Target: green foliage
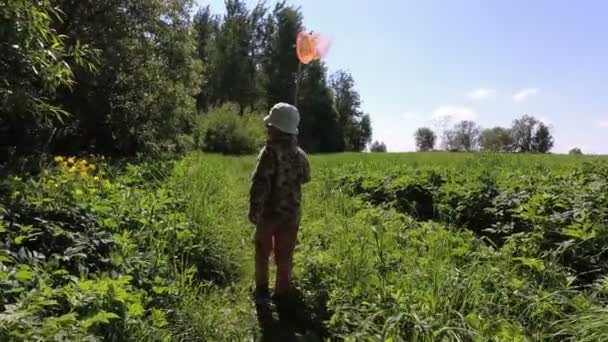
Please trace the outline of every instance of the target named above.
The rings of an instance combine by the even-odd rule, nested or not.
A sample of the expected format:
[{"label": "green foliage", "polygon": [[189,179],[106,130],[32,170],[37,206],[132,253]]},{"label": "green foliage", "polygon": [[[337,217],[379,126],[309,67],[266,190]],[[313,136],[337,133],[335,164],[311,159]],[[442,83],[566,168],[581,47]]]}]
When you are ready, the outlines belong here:
[{"label": "green foliage", "polygon": [[62,89],[73,87],[75,82],[74,78],[73,67],[80,66],[90,71],[97,69],[94,64],[98,51],[78,42],[69,41],[65,35],[55,29],[54,23],[61,21],[64,14],[52,1],[45,0],[36,2],[20,1],[4,1],[0,13],[3,18],[0,28],[0,49],[2,53],[0,57],[0,139],[0,160],[7,160],[13,154],[27,154],[44,149],[54,126],[68,117],[68,112],[61,106],[56,104],[56,92]]},{"label": "green foliage", "polygon": [[[195,35],[190,23],[190,0],[153,1],[119,1],[115,3],[92,1],[81,1],[74,3],[68,0],[59,2],[61,7],[67,8],[65,21],[56,26],[71,39],[84,42],[101,50],[99,74],[94,75],[83,69],[76,70],[75,79],[77,83],[72,91],[61,93],[61,102],[74,116],[65,128],[59,130],[54,138],[54,150],[58,153],[76,153],[83,148],[109,154],[132,155],[138,152],[154,152],[171,151],[177,148],[175,139],[178,135],[191,133],[196,111],[195,95],[199,94],[202,72],[202,66],[196,55]],[[90,20],[93,15],[96,19]]]},{"label": "green foliage", "polygon": [[546,153],[550,151],[554,143],[553,138],[547,126],[533,117],[528,115],[524,115],[520,119],[514,120],[511,130],[515,145],[515,150],[519,152],[531,152]]},{"label": "green foliage", "polygon": [[370,152],[387,152],[387,150],[386,146],[383,142],[375,141],[371,144],[370,148]]},{"label": "green foliage", "polygon": [[[213,81],[211,93],[215,94],[210,103],[221,104],[228,102],[237,103],[241,114],[246,106],[253,106],[260,95],[256,83],[256,61],[251,57],[256,52],[254,36],[256,28],[260,25],[259,21],[264,14],[265,10],[260,13],[249,11],[245,2],[240,0],[229,0],[225,2],[226,12],[214,34],[213,46],[210,52],[210,76]],[[199,26],[202,34],[208,35],[209,25],[208,15],[203,12]],[[199,44],[199,49],[205,49],[204,45]]]},{"label": "green foliage", "polygon": [[197,56],[203,63],[206,69],[206,75],[204,82],[202,82],[200,92],[197,96],[197,108],[201,111],[207,111],[212,101],[214,101],[214,93],[213,84],[209,81],[218,76],[211,74],[214,69],[210,69],[214,40],[219,29],[219,19],[211,13],[210,7],[207,6],[200,9],[193,18],[193,27],[196,33]]},{"label": "green foliage", "polygon": [[[275,103],[280,102],[293,103],[295,99],[297,74],[299,62],[294,47],[298,34],[301,30],[303,25],[303,17],[301,11],[294,7],[286,5],[285,1],[281,1],[276,4],[273,10],[272,15],[268,17],[264,23],[263,34],[265,38],[264,46],[266,51],[263,66],[264,74],[263,79],[267,106],[271,106]],[[298,98],[298,104],[302,104],[302,100]]]},{"label": "green foliage", "polygon": [[[296,255],[295,279],[313,321],[307,334],[323,340],[438,340],[497,341],[510,340],[585,341],[604,340],[608,287],[605,251],[608,168],[604,158],[532,155],[488,155],[439,153],[371,154],[311,156],[314,181],[305,188],[303,222]],[[37,340],[244,340],[260,338],[249,290],[253,275],[252,228],[246,217],[249,175],[256,161],[253,157],[236,158],[192,153],[182,160],[107,164],[99,159],[58,158],[37,177],[9,177],[2,179],[0,217],[0,300],[4,310],[0,315],[0,340],[22,341]]]},{"label": "green foliage", "polygon": [[[239,114],[264,112],[278,101],[299,103],[304,119],[301,141],[309,152],[362,151],[371,137],[370,115],[361,113],[359,95],[355,90],[352,76],[340,71],[332,85],[336,91],[335,97],[331,94],[325,65],[317,62],[300,69],[294,46],[304,20],[299,9],[280,1],[270,10],[263,1],[250,8],[244,0],[225,1],[226,15],[213,15],[208,7],[202,8],[196,15],[192,15],[193,0],[118,0],[109,2],[60,0],[53,2],[46,0],[34,4],[18,1],[2,8],[2,15],[7,19],[0,27],[3,48],[0,99],[3,114],[0,120],[0,162],[11,160],[18,154],[26,156],[39,155],[76,154],[90,152],[116,156],[155,155],[181,153],[192,147],[192,137],[198,114],[229,103],[237,104]],[[300,98],[295,98],[298,81],[302,84]],[[236,147],[240,153],[251,152],[251,148]],[[235,146],[223,146],[215,150],[233,150]]]},{"label": "green foliage", "polygon": [[549,129],[544,123],[540,122],[537,127],[533,140],[532,144],[533,146],[533,150],[540,153],[546,153],[550,151],[554,144],[553,139],[549,131]]},{"label": "green foliage", "polygon": [[434,132],[429,128],[425,127],[421,127],[416,131],[414,135],[418,151],[426,152],[434,149],[436,140],[436,136]]},{"label": "green foliage", "polygon": [[194,133],[194,138],[196,147],[204,151],[213,153],[232,154],[248,154],[253,153],[263,145],[266,133],[261,114],[252,113],[245,115],[239,115],[237,106],[231,105],[224,105],[224,106],[213,109],[208,113],[201,115]]},{"label": "green foliage", "polygon": [[519,152],[532,152],[533,150],[532,143],[533,145],[534,127],[538,124],[538,120],[531,116],[527,115],[524,115],[519,119],[514,120],[512,126],[512,132],[515,145],[515,150]]},{"label": "green foliage", "polygon": [[355,83],[351,74],[341,70],[331,75],[330,84],[334,94],[334,101],[336,109],[338,113],[338,133],[341,137],[343,146],[339,146],[340,150],[347,151],[354,151],[358,152],[363,151],[370,140],[372,132],[369,117],[365,115],[361,110],[361,101],[358,92],[354,89]]},{"label": "green foliage", "polygon": [[495,127],[491,129],[486,129],[481,132],[480,139],[480,146],[482,151],[491,152],[511,152],[514,148],[514,144],[513,137],[510,130],[506,128],[499,127]]},{"label": "green foliage", "polygon": [[540,164],[536,170],[528,168],[518,169],[500,168],[502,161],[493,157],[480,157],[474,166],[464,165],[441,169],[430,167],[416,169],[406,166],[391,169],[388,174],[361,173],[351,172],[340,180],[346,192],[361,195],[364,200],[376,205],[387,205],[422,220],[431,219],[458,227],[465,227],[502,245],[505,238],[514,234],[541,234],[536,256],[555,256],[552,251],[559,250],[560,263],[576,271],[580,282],[591,283],[597,276],[608,272],[602,246],[607,238],[604,221],[608,214],[602,207],[606,200],[604,194],[607,184],[604,174],[606,166],[601,163],[588,163],[574,169],[547,169]]},{"label": "green foliage", "polygon": [[237,272],[234,262],[209,231],[203,230],[186,213],[186,200],[176,192],[181,186],[172,177],[173,164],[166,162],[151,162],[138,165],[126,164],[120,168],[110,167],[101,160],[57,157],[53,165],[34,178],[9,177],[2,181],[1,235],[0,250],[0,303],[5,308],[0,317],[0,339],[16,341],[67,339],[72,340],[169,340],[174,331],[170,322],[176,318],[170,314],[181,302],[180,291],[190,291],[188,284],[199,283],[224,284],[233,280]]},{"label": "green foliage", "polygon": [[[344,155],[314,161],[322,179],[307,195],[324,200],[322,205],[308,204],[302,240],[304,245],[298,259],[300,286],[308,291],[319,315],[326,318],[331,338],[349,340],[462,340],[496,341],[509,340],[592,340],[603,336],[605,298],[600,293],[605,283],[606,261],[597,259],[602,254],[605,243],[605,207],[606,161],[587,159],[588,163],[562,158],[433,154],[377,155]],[[571,221],[587,221],[570,232]],[[584,264],[591,260],[597,260],[589,268]],[[591,216],[582,214],[581,210],[594,212]]]},{"label": "green foliage", "polygon": [[442,140],[443,148],[448,151],[465,151],[469,152],[478,150],[478,148],[485,152],[512,152],[535,153],[548,153],[554,145],[554,140],[547,126],[533,117],[528,115],[524,115],[519,119],[514,120],[511,128],[496,127],[482,130],[478,125],[471,121],[463,121],[455,125],[453,129],[444,130]]},{"label": "green foliage", "polygon": [[477,150],[479,142],[479,137],[481,130],[479,126],[473,121],[464,120],[454,125],[453,129],[448,133],[449,137],[450,137],[449,142],[447,149],[451,151],[464,151],[469,152]]},{"label": "green foliage", "polygon": [[327,67],[321,62],[316,60],[302,68],[303,75],[301,81],[298,101],[301,120],[300,127],[299,142],[305,151],[327,153],[340,151],[343,143],[339,128],[339,114],[335,108],[333,98],[329,87],[327,83]]}]

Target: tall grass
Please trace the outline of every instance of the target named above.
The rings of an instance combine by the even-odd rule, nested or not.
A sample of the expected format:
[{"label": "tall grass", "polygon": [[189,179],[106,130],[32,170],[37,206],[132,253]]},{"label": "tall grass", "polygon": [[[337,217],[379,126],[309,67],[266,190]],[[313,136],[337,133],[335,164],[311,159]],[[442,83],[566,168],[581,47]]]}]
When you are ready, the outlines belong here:
[{"label": "tall grass", "polygon": [[[603,299],[572,284],[570,271],[555,260],[543,260],[540,267],[535,259],[518,259],[512,247],[497,248],[469,231],[457,230],[441,223],[418,222],[414,217],[386,208],[372,206],[348,194],[339,186],[337,180],[344,175],[389,175],[413,169],[412,177],[419,177],[418,169],[447,170],[457,181],[480,177],[495,177],[500,182],[507,182],[506,173],[516,177],[531,177],[529,187],[536,187],[546,174],[564,175],[588,161],[606,159],[590,157],[498,155],[447,153],[413,153],[409,154],[344,154],[312,157],[313,182],[305,188],[304,215],[299,242],[296,251],[296,281],[320,320],[325,320],[325,329],[317,331],[318,335],[333,339],[358,340],[478,341],[592,340],[605,335],[600,327],[604,320]],[[251,228],[246,219],[249,178],[255,162],[254,157],[234,158],[194,154],[183,161],[176,174],[184,192],[188,194],[189,213],[218,244],[226,258],[239,270],[238,280],[229,289],[194,298],[186,312],[224,307],[229,308],[196,318],[201,331],[220,340],[241,337],[253,332],[234,328],[234,314],[250,327],[255,325],[247,295],[252,279],[252,261]],[[581,300],[589,305],[576,306]]]},{"label": "tall grass", "polygon": [[[313,181],[305,186],[303,219],[295,259],[295,284],[303,293],[314,322],[303,340],[399,341],[599,341],[607,340],[608,270],[608,159],[600,157],[447,153],[410,153],[402,154],[350,154],[311,156]],[[0,339],[15,341],[71,339],[75,340],[242,341],[262,338],[250,296],[253,283],[253,227],[247,219],[250,178],[255,162],[254,156],[232,157],[193,153],[174,163],[125,164],[118,168],[92,167],[90,161],[64,160],[35,178],[10,177],[1,180],[0,231],[0,303],[5,309],[0,314]]]}]

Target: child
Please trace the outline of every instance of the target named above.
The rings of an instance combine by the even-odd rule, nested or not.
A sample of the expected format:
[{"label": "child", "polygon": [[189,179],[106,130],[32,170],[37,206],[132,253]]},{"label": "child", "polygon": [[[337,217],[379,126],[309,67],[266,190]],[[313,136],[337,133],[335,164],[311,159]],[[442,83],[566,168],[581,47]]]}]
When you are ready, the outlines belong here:
[{"label": "child", "polygon": [[256,227],[255,238],[255,300],[258,305],[268,304],[270,299],[269,286],[269,256],[274,249],[277,272],[274,298],[280,312],[283,303],[287,300],[290,287],[294,250],[300,223],[301,209],[301,185],[310,181],[310,168],[307,156],[298,146],[297,141],[299,114],[297,108],[285,103],[277,103],[264,119],[268,132],[268,140],[259,154],[251,185],[249,219]]}]

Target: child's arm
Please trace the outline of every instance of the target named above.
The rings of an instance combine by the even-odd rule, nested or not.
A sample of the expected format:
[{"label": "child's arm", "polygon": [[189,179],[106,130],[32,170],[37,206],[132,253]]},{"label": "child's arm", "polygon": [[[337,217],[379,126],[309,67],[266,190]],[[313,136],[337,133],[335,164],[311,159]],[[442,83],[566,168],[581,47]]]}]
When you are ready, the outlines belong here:
[{"label": "child's arm", "polygon": [[302,153],[303,164],[302,177],[302,184],[306,184],[306,183],[310,182],[311,178],[310,165],[309,160],[307,156],[303,151]]},{"label": "child's arm", "polygon": [[249,219],[252,223],[257,225],[263,210],[263,208],[271,189],[272,179],[275,171],[274,158],[271,151],[267,148],[263,148],[258,157],[256,167],[252,177],[252,183],[250,191],[250,202]]}]

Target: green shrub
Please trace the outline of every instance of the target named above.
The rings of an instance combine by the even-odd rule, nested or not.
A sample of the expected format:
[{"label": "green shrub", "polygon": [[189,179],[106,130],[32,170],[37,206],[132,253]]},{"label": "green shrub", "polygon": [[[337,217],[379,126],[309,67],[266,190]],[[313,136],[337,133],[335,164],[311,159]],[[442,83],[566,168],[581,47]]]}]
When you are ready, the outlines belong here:
[{"label": "green shrub", "polygon": [[197,148],[210,153],[233,154],[248,154],[253,153],[262,146],[265,138],[265,131],[261,114],[252,113],[248,114],[240,115],[236,106],[232,105],[225,105],[221,107],[213,109],[208,113],[202,114],[195,129],[194,142]]},{"label": "green shrub", "polygon": [[0,341],[76,340],[143,341],[167,340],[173,334],[174,312],[183,304],[184,292],[191,291],[191,284],[218,284],[233,281],[238,271],[228,254],[218,245],[217,240],[186,213],[187,204],[176,188],[173,173],[174,163],[169,161],[151,161],[110,167],[101,160],[55,157],[56,166],[47,166],[35,177],[10,176],[0,180],[0,309]]}]

